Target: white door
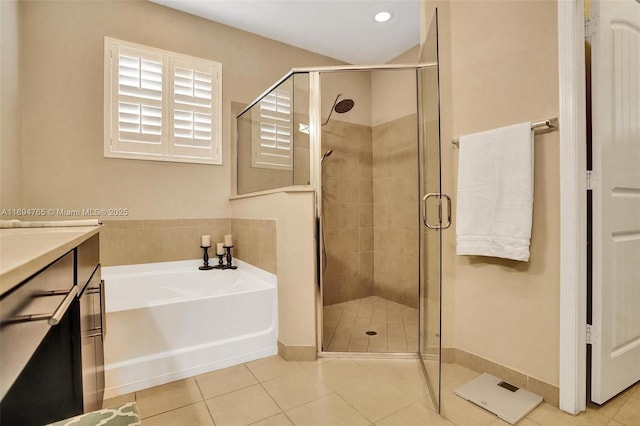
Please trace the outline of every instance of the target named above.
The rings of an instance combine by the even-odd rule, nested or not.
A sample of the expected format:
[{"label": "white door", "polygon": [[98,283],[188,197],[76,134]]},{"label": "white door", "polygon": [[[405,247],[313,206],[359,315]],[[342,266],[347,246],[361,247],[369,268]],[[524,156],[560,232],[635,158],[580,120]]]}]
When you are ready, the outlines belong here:
[{"label": "white door", "polygon": [[592,20],[597,22],[592,38],[593,177],[593,309],[592,382],[591,399],[600,405],[640,379],[640,3],[636,0],[600,0],[593,3]]}]

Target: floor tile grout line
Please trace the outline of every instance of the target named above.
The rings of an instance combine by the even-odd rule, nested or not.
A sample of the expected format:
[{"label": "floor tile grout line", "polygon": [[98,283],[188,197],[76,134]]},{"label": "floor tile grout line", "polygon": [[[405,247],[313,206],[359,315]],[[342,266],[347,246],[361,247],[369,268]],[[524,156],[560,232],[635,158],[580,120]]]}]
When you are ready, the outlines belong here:
[{"label": "floor tile grout line", "polygon": [[294,424],[284,411],[279,412],[281,413],[277,413],[268,417],[258,420],[247,425],[248,426],[256,425],[257,424],[261,422],[275,417],[281,414],[285,416],[292,424]]},{"label": "floor tile grout line", "polygon": [[140,419],[149,421],[148,420],[161,415],[166,415],[166,414],[174,412],[184,408],[196,405],[200,403],[204,403],[211,420],[214,424],[214,426],[215,426],[215,422],[209,409],[208,405],[207,405],[205,400],[200,400],[202,401],[198,401],[194,402],[178,407],[159,413],[146,417]]},{"label": "floor tile grout line", "polygon": [[[295,425],[293,421],[287,414],[285,410],[275,399],[264,386],[263,384],[271,381],[280,379],[286,376],[296,374],[295,372],[290,374],[286,374],[283,376],[277,377],[267,380],[263,382],[258,381],[258,383],[269,397],[276,405],[280,409],[280,413],[275,414],[272,416],[267,417],[254,422],[255,423],[262,421],[269,418],[274,417],[279,414],[283,414],[291,423]],[[329,395],[327,394],[311,400],[295,407],[291,407],[286,411],[291,410],[300,407],[323,397]],[[304,370],[304,366],[300,366],[303,370]],[[335,393],[332,389],[331,393]]]},{"label": "floor tile grout line", "polygon": [[291,422],[295,425],[295,422],[292,421],[286,413],[293,410],[300,408],[306,405],[310,404],[328,396],[333,395],[339,396],[337,392],[336,391],[332,389],[331,392],[327,393],[327,394],[316,397],[297,406],[291,407],[286,410],[287,411],[283,410],[281,411],[289,418]]},{"label": "floor tile grout line", "polygon": [[248,362],[244,362],[246,363],[240,364],[242,365],[246,368],[255,380],[256,380],[257,384],[261,383],[260,381],[248,365]]},{"label": "floor tile grout line", "polygon": [[[234,392],[258,385],[261,387],[261,388],[280,410],[280,412],[267,417],[261,418],[250,424],[256,423],[275,416],[281,413],[284,413],[284,411],[280,405],[274,399],[264,386],[262,382],[258,379],[248,366],[246,362],[239,365],[241,365],[245,367],[256,381],[257,383],[252,384],[229,392],[224,393],[208,399],[209,400],[216,398],[223,395],[227,395]],[[210,415],[215,425],[215,420],[210,410],[209,411]],[[265,381],[265,382],[277,379],[280,377],[276,377],[271,379]],[[208,409],[209,409],[208,403],[206,404]]]},{"label": "floor tile grout line", "polygon": [[205,405],[207,409],[207,413],[208,412],[211,419],[214,425],[214,426],[216,425],[216,421],[214,417],[210,407],[209,408],[209,404],[206,403],[206,399],[205,401]]},{"label": "floor tile grout line", "polygon": [[360,415],[361,416],[371,424],[373,424],[376,422],[371,421],[370,418],[363,413],[354,406],[347,400],[337,391],[334,391],[333,394],[334,394],[341,400]]},{"label": "floor tile grout line", "polygon": [[[246,385],[240,387],[232,390],[223,392],[207,398],[203,396],[203,401],[207,402],[206,401],[214,399],[224,395],[227,395],[234,392],[242,390],[260,383],[258,379],[251,372],[248,367],[247,369],[252,376],[257,382]],[[226,367],[222,369],[218,370],[214,370],[208,373],[204,373],[200,375],[193,377],[195,378],[207,374],[214,372],[223,370],[229,368],[240,366],[245,366],[246,362],[242,364],[239,364],[235,366]],[[197,383],[197,378],[196,381]]]},{"label": "floor tile grout line", "polygon": [[328,349],[335,338],[336,336],[337,329],[344,314],[344,310],[340,311],[340,316],[337,321],[336,326],[333,331],[330,341],[327,344],[327,351]]},{"label": "floor tile grout line", "polygon": [[[203,392],[197,377],[202,376],[200,375],[197,376],[193,376],[195,381],[202,398],[202,402],[204,402],[206,408],[210,418],[214,425],[216,423],[212,413],[209,406],[206,402],[206,399]],[[220,370],[215,370],[218,371]]]},{"label": "floor tile grout line", "polygon": [[[142,417],[142,413],[140,413],[141,415],[141,420],[147,419],[154,416],[161,414],[165,414],[172,411],[183,408],[190,405],[195,404],[195,403],[204,401],[204,399],[201,399],[203,400],[188,403],[168,410],[153,414],[153,415],[145,417]],[[175,383],[181,381],[188,381],[189,379],[193,379],[196,383],[197,386],[197,381],[195,380],[195,376],[191,376],[193,377],[189,377],[160,385],[154,387],[158,387],[173,383]],[[138,403],[137,393],[141,391],[136,391],[135,394],[136,401],[134,402]],[[149,389],[153,389],[153,386],[152,388],[147,388]],[[142,389],[145,390],[147,389]]]},{"label": "floor tile grout line", "polygon": [[[279,412],[284,414],[285,412],[283,409],[268,391],[264,386],[262,382],[259,382],[259,384],[262,389],[271,400],[278,408],[281,411]],[[266,417],[259,420],[257,421],[261,421],[279,414],[280,413],[277,413],[272,416]]]},{"label": "floor tile grout line", "polygon": [[[420,404],[421,401],[413,400],[408,405],[404,406],[384,417],[372,423],[376,423],[384,420],[411,406],[417,403]],[[424,404],[421,404],[424,407],[428,410],[433,412],[435,415],[436,413],[428,407],[424,406]]]}]

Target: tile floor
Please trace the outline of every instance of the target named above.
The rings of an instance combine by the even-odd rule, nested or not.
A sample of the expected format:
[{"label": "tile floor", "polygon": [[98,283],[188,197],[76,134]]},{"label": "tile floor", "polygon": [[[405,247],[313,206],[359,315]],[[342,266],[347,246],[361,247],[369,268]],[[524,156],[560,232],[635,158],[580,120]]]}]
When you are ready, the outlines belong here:
[{"label": "tile floor", "polygon": [[[418,337],[418,310],[410,307],[375,296],[371,296],[361,299],[325,306],[323,318],[323,347],[330,352],[388,352],[392,353],[409,352],[417,353]],[[374,331],[378,334],[371,336],[366,334],[367,331]]]},{"label": "tile floor", "polygon": [[[278,355],[126,395],[105,401],[105,407],[133,400],[137,401],[143,426],[256,425],[286,425],[351,426],[366,425],[387,426],[438,425],[461,426],[501,426],[508,425],[494,415],[454,395],[453,390],[478,374],[455,364],[443,364],[443,417],[434,412],[417,360],[363,359],[321,359],[311,362],[284,361]],[[640,385],[637,384],[603,407],[594,406],[578,416],[571,416],[546,403],[541,404],[517,425],[520,426],[640,426]]]}]

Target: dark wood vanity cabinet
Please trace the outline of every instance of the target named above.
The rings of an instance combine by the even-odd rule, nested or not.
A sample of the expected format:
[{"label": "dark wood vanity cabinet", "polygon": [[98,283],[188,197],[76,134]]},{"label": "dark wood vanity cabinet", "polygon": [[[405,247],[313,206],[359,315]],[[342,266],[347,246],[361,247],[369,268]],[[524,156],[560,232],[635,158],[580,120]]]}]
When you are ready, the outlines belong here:
[{"label": "dark wood vanity cabinet", "polygon": [[103,353],[102,348],[104,295],[100,273],[99,256],[99,236],[95,235],[84,242],[0,297],[0,375],[2,383],[0,409],[0,425],[41,425],[101,408],[104,385]]},{"label": "dark wood vanity cabinet", "polygon": [[[81,378],[75,367],[81,354],[75,338],[79,326],[74,277],[74,252],[69,252],[0,299],[0,350],[3,394],[0,406],[0,425],[40,425],[77,414],[82,410]],[[55,325],[49,324],[54,312],[63,314]],[[62,304],[64,300],[71,301],[66,308]]]}]

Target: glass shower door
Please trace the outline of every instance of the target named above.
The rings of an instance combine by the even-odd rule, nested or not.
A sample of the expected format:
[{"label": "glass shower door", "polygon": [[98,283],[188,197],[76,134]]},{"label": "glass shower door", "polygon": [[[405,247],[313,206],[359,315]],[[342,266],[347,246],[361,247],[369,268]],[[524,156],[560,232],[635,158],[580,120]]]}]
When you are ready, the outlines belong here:
[{"label": "glass shower door", "polygon": [[429,388],[435,410],[440,413],[441,375],[441,300],[442,278],[442,231],[450,225],[450,213],[451,203],[447,196],[442,194],[441,179],[441,155],[439,101],[438,53],[437,36],[437,15],[435,15],[420,58],[423,65],[417,68],[419,119],[419,162],[420,210],[421,221],[419,234],[420,238],[420,318],[419,355]]}]

